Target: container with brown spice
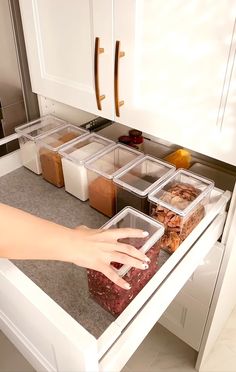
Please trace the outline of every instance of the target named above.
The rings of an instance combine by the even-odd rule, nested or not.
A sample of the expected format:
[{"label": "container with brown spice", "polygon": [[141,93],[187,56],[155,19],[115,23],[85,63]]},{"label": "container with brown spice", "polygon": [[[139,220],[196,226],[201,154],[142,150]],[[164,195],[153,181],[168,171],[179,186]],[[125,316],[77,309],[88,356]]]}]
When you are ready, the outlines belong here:
[{"label": "container with brown spice", "polygon": [[113,181],[113,178],[128,165],[139,157],[143,157],[143,154],[138,151],[121,144],[116,144],[103,152],[89,161],[85,162],[85,165],[88,170],[88,189],[90,206],[96,209],[108,217],[112,217],[116,212],[116,186]]},{"label": "container with brown spice", "polygon": [[17,127],[15,129],[19,136],[20,153],[23,165],[24,166],[32,171],[37,174],[41,174],[41,167],[37,143],[40,137],[52,131],[57,128],[62,127],[67,125],[66,122],[52,115],[46,115],[38,119]]},{"label": "container with brown spice", "polygon": [[136,228],[148,231],[149,235],[147,238],[128,238],[122,239],[119,241],[131,245],[145,253],[149,257],[150,261],[149,268],[145,270],[138,269],[117,263],[111,263],[113,269],[131,285],[131,289],[127,290],[123,289],[112,282],[100,272],[88,269],[88,285],[91,296],[104,308],[115,316],[119,315],[152,277],[156,273],[158,268],[159,242],[164,232],[164,226],[148,216],[130,207],[126,207],[106,223],[103,227],[103,229],[117,228]]},{"label": "container with brown spice", "polygon": [[148,193],[152,191],[154,187],[155,187],[176,171],[173,165],[151,156],[146,155],[142,158],[137,160],[124,170],[114,177],[114,182],[117,188],[117,201],[116,206],[118,212],[126,206],[131,206],[149,215],[149,208]]},{"label": "container with brown spice", "polygon": [[206,178],[185,170],[179,169],[169,178],[160,185],[155,188],[148,196],[150,203],[150,215],[160,222],[164,224],[165,228],[165,233],[161,242],[161,247],[172,253],[178,248],[181,243],[192,231],[198,224],[205,215],[205,206],[208,204],[211,192],[214,186],[214,182]]},{"label": "container with brown spice", "polygon": [[58,153],[62,146],[80,137],[89,134],[85,130],[70,124],[69,124],[61,128],[59,128],[41,137],[38,142],[39,152],[40,156],[40,160],[42,171],[42,175],[44,179],[58,187],[64,186],[64,179],[63,175],[61,159],[61,155]]}]

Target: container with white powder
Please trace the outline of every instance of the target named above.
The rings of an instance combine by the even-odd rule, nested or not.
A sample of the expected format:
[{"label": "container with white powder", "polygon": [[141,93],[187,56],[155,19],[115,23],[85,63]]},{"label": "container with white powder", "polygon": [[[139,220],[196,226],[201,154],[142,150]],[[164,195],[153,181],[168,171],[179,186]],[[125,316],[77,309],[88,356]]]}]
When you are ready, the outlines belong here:
[{"label": "container with white powder", "polygon": [[37,174],[41,174],[42,173],[37,143],[41,136],[52,131],[57,128],[65,126],[67,124],[66,121],[60,119],[52,115],[47,115],[38,119],[17,127],[15,129],[19,136],[20,151],[22,162],[24,166],[32,171]]},{"label": "container with white powder", "polygon": [[96,134],[90,134],[80,139],[75,140],[69,145],[63,146],[59,152],[61,156],[62,166],[65,186],[65,190],[79,199],[85,202],[88,198],[88,187],[87,170],[84,165],[85,161],[91,160],[93,156],[98,154],[106,148],[110,146],[114,145],[114,142],[108,139],[102,137]]}]

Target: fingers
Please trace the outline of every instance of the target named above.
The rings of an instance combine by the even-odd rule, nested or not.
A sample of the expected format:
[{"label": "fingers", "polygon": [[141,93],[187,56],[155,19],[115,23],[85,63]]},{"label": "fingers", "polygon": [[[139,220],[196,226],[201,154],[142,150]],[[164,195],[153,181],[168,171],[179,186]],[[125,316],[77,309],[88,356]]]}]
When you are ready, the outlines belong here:
[{"label": "fingers", "polygon": [[107,277],[113,282],[117,285],[124,289],[129,290],[131,288],[130,284],[125,281],[125,280],[120,277],[119,276],[110,266],[104,266],[102,273]]},{"label": "fingers", "polygon": [[112,255],[112,261],[133,267],[143,270],[144,270],[148,269],[148,265],[147,263],[135,258],[118,252],[114,252]]},{"label": "fingers", "polygon": [[121,243],[117,242],[119,243],[116,243],[115,248],[116,251],[121,252],[127,255],[142,261],[149,262],[150,262],[150,260],[144,253],[132,246],[127,244]]},{"label": "fingers", "polygon": [[140,229],[124,228],[118,228],[120,229],[116,229],[102,230],[99,235],[100,235],[99,241],[101,237],[103,240],[110,241],[116,241],[119,239],[126,238],[130,237],[130,238],[134,237],[139,238],[144,238],[148,236],[150,234],[146,231],[144,231]]}]

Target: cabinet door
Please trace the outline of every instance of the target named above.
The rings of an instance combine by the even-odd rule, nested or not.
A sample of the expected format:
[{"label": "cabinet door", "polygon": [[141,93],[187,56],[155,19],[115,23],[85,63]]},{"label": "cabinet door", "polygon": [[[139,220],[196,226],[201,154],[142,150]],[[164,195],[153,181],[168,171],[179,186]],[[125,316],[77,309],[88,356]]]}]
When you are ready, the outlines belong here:
[{"label": "cabinet door", "polygon": [[[102,0],[98,2],[91,0],[70,0],[69,4],[62,0],[20,0],[20,5],[32,86],[34,92],[63,103],[109,118],[113,118],[113,109],[110,101],[113,96],[113,90],[109,80],[113,76],[112,65],[112,2],[108,0]],[[98,37],[99,44],[97,50],[97,78],[95,78],[95,41]],[[98,107],[96,100],[95,79],[97,84],[97,96],[106,96],[101,102],[101,111]]]},{"label": "cabinet door", "polygon": [[171,332],[188,344],[196,350],[199,350],[204,329],[213,295],[214,290],[224,249],[224,245],[218,242],[217,242],[184,286],[159,320],[160,324],[167,328]]},{"label": "cabinet door", "polygon": [[137,0],[115,0],[114,6],[115,22],[114,39],[120,41],[120,50],[125,52],[124,57],[118,59],[119,101],[125,101],[120,108],[120,116],[116,116],[116,121],[138,128],[148,133],[212,156],[220,157],[224,149],[220,153],[214,142],[220,140],[217,136],[217,131],[219,119],[218,115],[224,83],[233,30],[235,14],[235,2],[231,0],[209,0],[189,1],[185,0],[171,1],[151,0],[147,1]]}]

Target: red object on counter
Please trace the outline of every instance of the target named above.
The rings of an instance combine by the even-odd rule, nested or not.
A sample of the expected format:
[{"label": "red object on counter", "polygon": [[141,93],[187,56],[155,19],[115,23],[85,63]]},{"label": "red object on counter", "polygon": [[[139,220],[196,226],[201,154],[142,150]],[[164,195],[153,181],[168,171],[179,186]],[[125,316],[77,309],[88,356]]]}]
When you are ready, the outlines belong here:
[{"label": "red object on counter", "polygon": [[132,143],[132,139],[131,137],[126,135],[123,135],[119,137],[118,140],[120,142],[127,145],[130,145],[131,141]]},{"label": "red object on counter", "polygon": [[143,149],[144,136],[143,138],[142,133],[142,132],[138,130],[134,129],[133,129],[129,131],[129,134],[131,138],[132,143],[136,146],[137,146],[140,151],[144,150]]}]

